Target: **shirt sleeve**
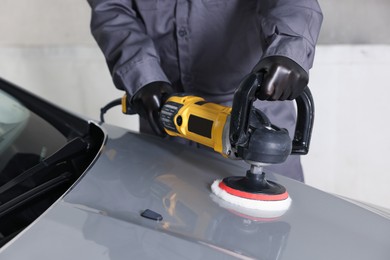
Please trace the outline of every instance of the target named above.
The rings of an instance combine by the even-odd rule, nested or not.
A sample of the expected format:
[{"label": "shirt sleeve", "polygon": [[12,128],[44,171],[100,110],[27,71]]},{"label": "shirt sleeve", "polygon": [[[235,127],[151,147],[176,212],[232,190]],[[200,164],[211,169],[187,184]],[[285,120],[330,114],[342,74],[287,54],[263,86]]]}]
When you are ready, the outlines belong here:
[{"label": "shirt sleeve", "polygon": [[260,13],[261,37],[264,43],[263,54],[262,58],[269,56],[278,55],[285,56],[295,61],[308,72],[313,64],[315,49],[323,18],[319,3],[315,0],[267,0],[262,2]]},{"label": "shirt sleeve", "polygon": [[91,24],[91,31],[93,36],[97,42],[105,57],[115,85],[119,89],[126,90],[131,97],[141,88],[148,83],[156,81],[164,81],[170,83],[160,65],[160,58],[155,48],[152,40],[145,32],[145,28],[135,9],[131,0],[87,0],[92,9]]}]

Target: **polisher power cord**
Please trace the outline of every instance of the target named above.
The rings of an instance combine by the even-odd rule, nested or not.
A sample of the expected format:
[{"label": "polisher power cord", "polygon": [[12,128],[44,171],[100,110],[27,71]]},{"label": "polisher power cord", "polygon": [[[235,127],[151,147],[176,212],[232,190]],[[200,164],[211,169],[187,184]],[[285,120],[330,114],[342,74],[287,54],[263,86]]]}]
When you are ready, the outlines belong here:
[{"label": "polisher power cord", "polygon": [[119,99],[116,99],[110,102],[106,105],[100,109],[100,119],[101,123],[104,123],[105,122],[104,118],[104,114],[110,109],[113,107],[117,106],[122,104],[122,98],[117,98]]}]

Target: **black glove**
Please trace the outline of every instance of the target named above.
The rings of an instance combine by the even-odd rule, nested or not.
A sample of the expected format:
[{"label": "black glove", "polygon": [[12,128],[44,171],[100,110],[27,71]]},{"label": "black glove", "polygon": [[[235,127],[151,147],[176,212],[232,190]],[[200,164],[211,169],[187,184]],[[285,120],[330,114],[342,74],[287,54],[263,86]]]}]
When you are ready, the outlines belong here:
[{"label": "black glove", "polygon": [[254,74],[260,72],[264,74],[262,85],[256,92],[256,97],[261,100],[292,100],[299,96],[307,86],[309,77],[308,74],[301,66],[291,59],[283,56],[270,56],[263,59],[257,64],[253,70]]},{"label": "black glove", "polygon": [[158,81],[160,82],[153,82],[146,85],[137,91],[132,98],[131,103],[132,109],[141,117],[148,121],[152,129],[157,135],[161,136],[165,136],[165,132],[160,122],[159,113],[165,101],[168,97],[173,91],[169,83]]}]

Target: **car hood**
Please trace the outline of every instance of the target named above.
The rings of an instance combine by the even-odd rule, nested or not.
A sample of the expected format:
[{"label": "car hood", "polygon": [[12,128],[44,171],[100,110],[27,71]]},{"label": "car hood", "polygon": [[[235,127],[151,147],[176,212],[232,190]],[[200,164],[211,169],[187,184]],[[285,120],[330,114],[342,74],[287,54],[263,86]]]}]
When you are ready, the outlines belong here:
[{"label": "car hood", "polygon": [[[287,189],[292,200],[291,208],[283,216],[271,218],[252,218],[221,206],[211,193],[210,186],[213,181],[231,175],[244,175],[249,166],[242,162],[225,159],[211,151],[190,147],[151,136],[137,134],[109,125],[104,125],[108,138],[97,159],[75,185],[59,200],[31,225],[0,250],[2,259],[204,259],[232,258],[253,259],[390,259],[390,219],[345,200],[276,174],[268,174],[269,178],[283,184]],[[140,213],[146,209],[152,210],[164,217],[160,222],[141,217]]]}]

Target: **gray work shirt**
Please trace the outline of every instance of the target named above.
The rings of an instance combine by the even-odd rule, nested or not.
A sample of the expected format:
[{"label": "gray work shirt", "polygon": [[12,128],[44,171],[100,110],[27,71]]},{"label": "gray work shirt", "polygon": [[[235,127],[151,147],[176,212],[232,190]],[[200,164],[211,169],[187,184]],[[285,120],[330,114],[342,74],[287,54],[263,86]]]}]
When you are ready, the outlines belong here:
[{"label": "gray work shirt", "polygon": [[[322,13],[316,0],[88,0],[92,10],[91,31],[104,54],[116,87],[125,90],[130,97],[146,84],[156,81],[165,81],[171,83],[175,89],[203,97],[209,101],[230,105],[235,90],[241,81],[263,57],[275,55],[282,55],[290,58],[299,64],[307,71],[312,67],[316,44],[322,21]],[[293,104],[287,101],[281,102],[258,102],[254,105],[263,111],[275,125],[288,129],[291,137],[294,133],[295,123],[295,112]],[[303,180],[303,175],[298,156],[290,156],[285,164],[270,167],[275,171],[298,180]]]},{"label": "gray work shirt", "polygon": [[205,97],[208,101],[225,102],[229,101],[242,78],[247,75],[261,58],[272,55],[282,55],[293,59],[307,71],[311,68],[314,56],[314,51],[322,20],[321,10],[316,0],[87,0],[92,8],[91,30],[105,56],[117,88],[126,90],[131,97],[142,86],[154,81],[164,81],[175,84],[180,81],[184,91]]}]

